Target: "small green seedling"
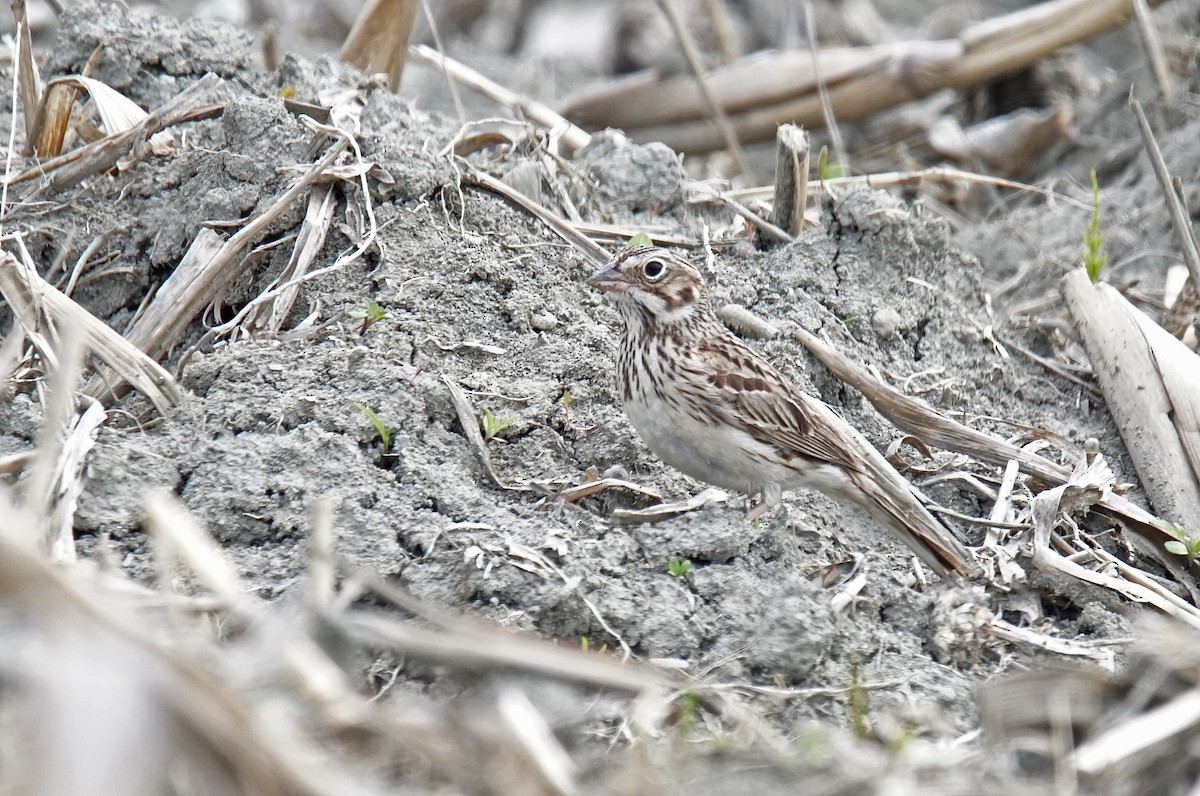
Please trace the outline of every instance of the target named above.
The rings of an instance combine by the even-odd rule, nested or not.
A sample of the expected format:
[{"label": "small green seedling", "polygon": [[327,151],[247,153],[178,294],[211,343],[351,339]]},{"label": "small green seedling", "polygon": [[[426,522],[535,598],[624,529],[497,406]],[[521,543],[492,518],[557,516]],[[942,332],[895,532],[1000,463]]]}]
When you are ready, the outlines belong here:
[{"label": "small green seedling", "polygon": [[653,245],[652,240],[646,232],[639,232],[630,238],[627,245],[631,247],[638,246],[649,246]]},{"label": "small green seedling", "polygon": [[696,724],[699,715],[700,701],[698,696],[691,692],[684,692],[677,700],[677,718],[676,725],[681,737],[686,738],[690,736]]},{"label": "small green seedling", "polygon": [[1168,553],[1180,556],[1186,556],[1190,564],[1200,557],[1200,533],[1189,535],[1183,526],[1169,521],[1160,521],[1155,523],[1158,528],[1175,537],[1175,539],[1165,542],[1164,547]]},{"label": "small green seedling", "polygon": [[485,408],[482,419],[484,438],[485,442],[493,439],[498,434],[511,425],[513,419],[509,416],[496,416],[490,410]]},{"label": "small green seedling", "polygon": [[817,172],[819,179],[823,181],[838,178],[844,176],[845,170],[841,164],[837,163],[830,163],[828,159],[829,152],[828,147],[823,146],[819,152],[817,163]]},{"label": "small green seedling", "polygon": [[355,405],[374,425],[380,440],[383,445],[384,450],[390,450],[393,437],[392,429],[383,422],[379,417],[376,412],[364,404],[356,402]]},{"label": "small green seedling", "polygon": [[850,315],[843,318],[838,318],[838,320],[844,327],[848,328],[859,321],[858,316]]},{"label": "small green seedling", "polygon": [[847,689],[846,708],[848,722],[853,733],[860,739],[867,739],[871,737],[870,723],[868,718],[869,710],[869,696],[868,691],[861,678],[861,664],[857,662],[851,665],[851,682]]},{"label": "small green seedling", "polygon": [[[588,636],[582,636],[580,639],[580,645],[581,651],[585,652],[585,653],[590,651],[590,642]],[[607,653],[608,649],[608,643],[603,643],[596,652],[603,655]]]},{"label": "small green seedling", "polygon": [[365,302],[364,309],[348,311],[347,315],[352,318],[363,321],[358,332],[360,336],[365,333],[370,326],[379,321],[391,317],[391,314],[387,311],[374,300],[368,298]]},{"label": "small green seedling", "polygon": [[672,556],[669,561],[668,566],[668,574],[674,578],[680,578],[688,572],[693,567],[693,563],[689,559]]},{"label": "small green seedling", "polygon": [[1108,260],[1108,253],[1103,250],[1103,237],[1099,230],[1100,213],[1098,180],[1096,170],[1092,169],[1090,174],[1093,196],[1093,213],[1089,227],[1083,238],[1086,249],[1083,256],[1083,264],[1092,283],[1096,283],[1100,272]]}]

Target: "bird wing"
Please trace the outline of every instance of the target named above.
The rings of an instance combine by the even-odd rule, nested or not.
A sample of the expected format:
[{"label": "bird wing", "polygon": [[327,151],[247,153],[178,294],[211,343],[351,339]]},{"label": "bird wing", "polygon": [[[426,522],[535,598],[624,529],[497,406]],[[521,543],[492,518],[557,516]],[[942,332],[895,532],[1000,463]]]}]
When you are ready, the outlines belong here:
[{"label": "bird wing", "polygon": [[692,351],[698,362],[688,380],[710,408],[720,413],[724,422],[743,429],[752,436],[785,452],[839,465],[850,470],[861,469],[855,457],[847,451],[844,438],[812,404],[815,400],[790,384],[781,374],[750,350],[735,341],[720,340],[713,343],[702,343]]},{"label": "bird wing", "polygon": [[751,350],[734,341],[719,340],[712,343],[702,343],[692,351],[688,382],[701,398],[729,424],[741,428],[760,441],[776,446],[780,451],[842,466],[856,488],[839,493],[862,507],[909,546],[928,565],[941,575],[972,572],[967,550],[919,501],[911,487],[866,440],[828,408],[789,383],[782,375]]}]

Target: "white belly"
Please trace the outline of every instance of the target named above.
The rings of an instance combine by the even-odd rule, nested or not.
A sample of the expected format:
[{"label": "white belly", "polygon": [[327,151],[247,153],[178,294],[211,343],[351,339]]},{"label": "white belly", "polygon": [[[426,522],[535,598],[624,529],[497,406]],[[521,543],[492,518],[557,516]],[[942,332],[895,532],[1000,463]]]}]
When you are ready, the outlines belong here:
[{"label": "white belly", "polygon": [[757,441],[746,432],[724,426],[701,423],[690,414],[675,408],[652,394],[643,400],[636,397],[624,406],[631,422],[651,451],[668,464],[696,479],[726,489],[754,494],[761,491],[768,482],[784,483],[788,475],[787,468],[772,467],[769,447]]}]

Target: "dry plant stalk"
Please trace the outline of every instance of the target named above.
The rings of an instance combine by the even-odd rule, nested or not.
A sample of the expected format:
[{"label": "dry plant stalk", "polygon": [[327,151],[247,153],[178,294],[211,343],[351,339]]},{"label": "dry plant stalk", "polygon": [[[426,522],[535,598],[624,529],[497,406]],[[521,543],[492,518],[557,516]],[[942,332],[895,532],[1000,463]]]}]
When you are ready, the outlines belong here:
[{"label": "dry plant stalk", "polygon": [[1062,292],[1103,393],[1107,407],[1128,450],[1147,496],[1159,515],[1196,530],[1200,517],[1200,361],[1189,349],[1137,309],[1108,284],[1093,285],[1082,267],[1067,274],[1062,281]]},{"label": "dry plant stalk", "polygon": [[17,32],[16,44],[18,48],[16,63],[18,73],[19,90],[26,134],[26,155],[36,136],[39,102],[42,95],[40,76],[34,60],[25,0],[12,0],[11,7]]},{"label": "dry plant stalk", "polygon": [[[1040,455],[998,439],[946,417],[935,411],[924,402],[907,395],[879,380],[815,335],[801,328],[792,330],[792,335],[840,379],[861,392],[883,416],[899,428],[916,436],[927,444],[947,450],[963,453],[998,467],[1006,467],[1009,461],[1016,461],[1022,470],[1048,485],[1060,486],[1068,483],[1071,473],[1068,469]],[[1107,490],[1098,501],[1099,508],[1109,515],[1121,520],[1156,542],[1165,541],[1162,521],[1119,495]]]},{"label": "dry plant stalk", "polygon": [[420,0],[368,0],[361,10],[339,54],[340,59],[357,67],[367,73],[382,72],[388,74],[390,90],[396,93],[399,89],[408,46]]},{"label": "dry plant stalk", "polygon": [[[819,72],[809,51],[762,52],[710,72],[707,79],[741,141],[770,140],[779,124],[788,122],[814,128],[826,123],[819,90],[821,80],[827,86],[829,110],[840,121],[854,121],[945,88],[963,88],[1018,71],[1061,48],[1127,23],[1131,14],[1129,0],[1054,0],[968,26],[956,39],[892,43],[860,48],[831,48],[818,51]],[[659,140],[679,151],[700,152],[723,148],[725,139],[710,125],[708,108],[691,78],[685,77],[659,81],[648,75],[635,82],[628,79],[580,95],[566,103],[562,113],[587,128],[618,127],[639,141]]]},{"label": "dry plant stalk", "polygon": [[1130,108],[1134,115],[1145,150],[1150,161],[1164,198],[1176,239],[1194,286],[1200,289],[1200,247],[1197,243],[1190,216],[1181,196],[1176,190],[1173,181],[1141,105],[1131,92],[1129,100]]},{"label": "dry plant stalk", "polygon": [[[76,324],[82,331],[87,349],[111,369],[111,373],[146,396],[161,414],[183,398],[182,390],[173,377],[156,362],[37,274],[33,267],[23,264],[10,254],[4,254],[0,259],[0,293],[9,303],[21,326],[32,339],[41,338],[37,331],[51,325]],[[53,362],[53,353],[43,350],[42,354]]]},{"label": "dry plant stalk", "polygon": [[772,221],[779,227],[794,237],[800,234],[804,224],[810,157],[809,135],[803,128],[789,124],[779,125],[777,132],[776,163]]},{"label": "dry plant stalk", "polygon": [[[155,359],[160,359],[181,339],[187,327],[206,306],[214,301],[237,274],[242,252],[296,199],[317,180],[344,150],[348,142],[343,138],[332,144],[328,152],[273,202],[271,206],[227,240],[207,227],[199,233],[175,270],[159,290],[145,311],[126,335],[131,344]],[[124,382],[110,378],[110,374],[99,374],[84,389],[90,395],[121,394]]]},{"label": "dry plant stalk", "polygon": [[146,117],[135,126],[54,158],[8,180],[8,185],[48,175],[46,191],[56,192],[73,186],[93,175],[104,172],[121,163],[127,167],[145,155],[149,139],[156,133],[173,125],[196,118],[197,114],[210,112],[210,108],[204,104],[208,92],[222,81],[214,74],[208,73]]}]

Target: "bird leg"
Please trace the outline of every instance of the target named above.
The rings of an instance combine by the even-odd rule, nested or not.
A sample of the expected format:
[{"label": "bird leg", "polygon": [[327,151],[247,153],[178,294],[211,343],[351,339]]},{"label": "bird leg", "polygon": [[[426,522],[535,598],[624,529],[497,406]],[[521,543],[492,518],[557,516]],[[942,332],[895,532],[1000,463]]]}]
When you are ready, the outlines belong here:
[{"label": "bird leg", "polygon": [[[782,487],[777,484],[766,484],[761,492],[762,497],[759,502],[748,510],[747,515],[748,521],[753,522],[759,518],[768,511],[776,506],[780,505],[782,497]],[[752,499],[753,495],[748,493],[747,498]]]}]

